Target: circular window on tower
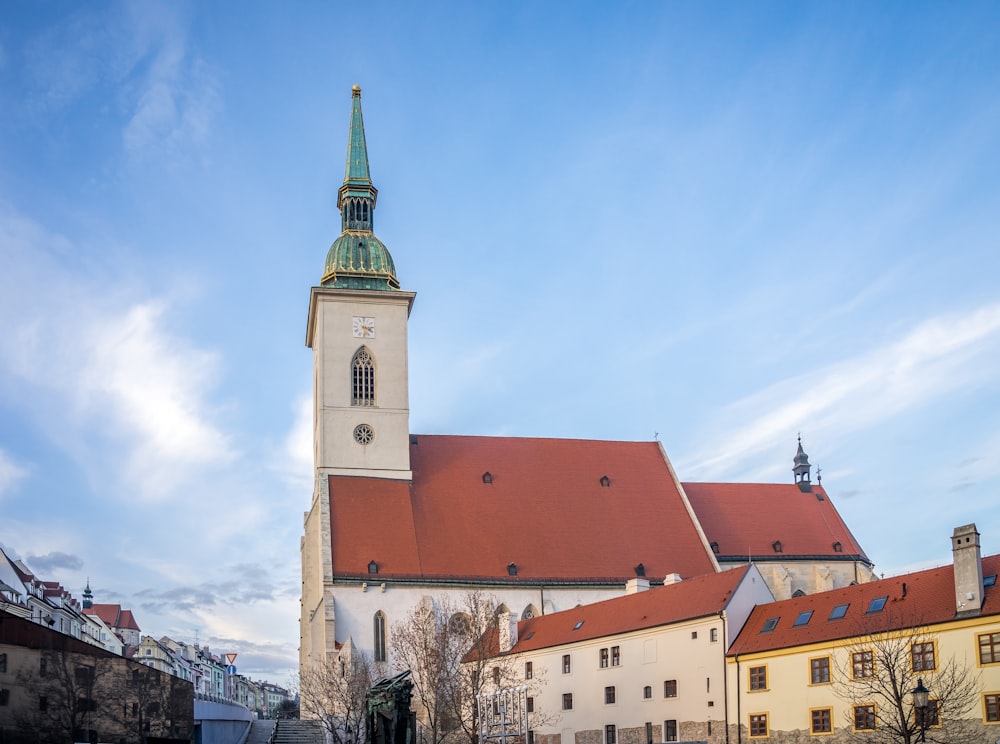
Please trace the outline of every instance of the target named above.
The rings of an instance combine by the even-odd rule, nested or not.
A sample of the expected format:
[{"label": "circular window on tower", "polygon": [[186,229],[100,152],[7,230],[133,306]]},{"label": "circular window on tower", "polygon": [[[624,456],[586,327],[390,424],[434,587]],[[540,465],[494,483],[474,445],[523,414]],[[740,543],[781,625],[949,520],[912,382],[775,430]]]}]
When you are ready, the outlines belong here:
[{"label": "circular window on tower", "polygon": [[373,428],[367,424],[360,424],[354,428],[353,436],[356,442],[362,445],[369,445],[374,439],[375,433]]}]

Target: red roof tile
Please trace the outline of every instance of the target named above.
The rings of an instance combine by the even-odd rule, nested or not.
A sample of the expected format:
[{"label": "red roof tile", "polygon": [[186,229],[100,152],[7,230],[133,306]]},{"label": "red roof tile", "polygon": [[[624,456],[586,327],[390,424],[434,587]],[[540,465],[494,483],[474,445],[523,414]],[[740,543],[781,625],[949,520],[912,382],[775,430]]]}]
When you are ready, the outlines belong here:
[{"label": "red roof tile", "polygon": [[[854,558],[870,561],[845,524],[822,486],[814,484],[812,493],[804,493],[794,484],[696,483],[683,483],[683,487],[709,541],[718,543],[720,556],[739,556],[745,558],[748,553],[762,557],[777,556],[771,544],[779,540],[782,545],[782,558],[788,559],[794,556],[816,556]],[[834,543],[840,543],[842,553],[835,550]]]},{"label": "red roof tile", "polygon": [[[742,566],[724,572],[705,575],[676,583],[521,621],[518,625],[518,642],[513,649],[514,653],[527,651],[620,634],[642,629],[663,626],[687,620],[715,615],[725,608],[733,593],[749,567]],[[582,623],[578,629],[574,630],[578,623]]]},{"label": "red roof tile", "polygon": [[[334,575],[366,576],[369,561],[376,560],[380,577],[479,577],[493,580],[622,581],[635,575],[635,566],[641,562],[652,579],[676,572],[687,577],[715,571],[661,449],[657,442],[618,442],[579,440],[420,435],[411,447],[412,484],[384,479],[331,476],[329,480]],[[517,577],[508,577],[508,563],[517,565]],[[492,474],[492,485],[482,482],[485,472]],[[602,476],[609,477],[609,487],[601,486]]]},{"label": "red roof tile", "polygon": [[139,631],[140,629],[136,622],[131,610],[123,610],[119,604],[93,604],[92,607],[83,609],[84,614],[92,615],[96,615],[110,627],[114,629],[125,628]]},{"label": "red roof tile", "polygon": [[[926,626],[949,621],[955,618],[954,570],[952,565],[941,567],[758,606],[753,611],[730,650],[730,655],[751,653],[846,638],[871,632]],[[991,586],[985,590],[981,615],[1000,615],[1000,589]],[[996,575],[1000,569],[1000,554],[983,558],[983,576]],[[883,610],[871,613],[867,612],[872,599],[888,597]],[[845,604],[849,605],[842,619],[829,620],[833,608]],[[793,627],[799,614],[812,610],[813,614],[806,625]],[[761,632],[765,622],[776,617],[777,623],[771,632]]]}]

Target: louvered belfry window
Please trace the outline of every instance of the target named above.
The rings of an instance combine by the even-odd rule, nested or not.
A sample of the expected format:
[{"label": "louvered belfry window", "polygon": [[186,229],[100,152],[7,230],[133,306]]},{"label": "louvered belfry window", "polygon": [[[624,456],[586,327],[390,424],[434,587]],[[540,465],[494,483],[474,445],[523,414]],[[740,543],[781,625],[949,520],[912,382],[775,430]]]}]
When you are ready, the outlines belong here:
[{"label": "louvered belfry window", "polygon": [[361,347],[355,354],[352,361],[352,406],[375,406],[375,365],[373,357],[366,347]]}]

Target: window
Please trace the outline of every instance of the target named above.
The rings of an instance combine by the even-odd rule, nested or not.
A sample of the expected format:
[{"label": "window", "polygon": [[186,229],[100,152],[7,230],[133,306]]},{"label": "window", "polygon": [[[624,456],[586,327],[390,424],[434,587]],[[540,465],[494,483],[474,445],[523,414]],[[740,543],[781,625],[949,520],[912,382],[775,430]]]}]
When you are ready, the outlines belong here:
[{"label": "window", "polygon": [[676,742],[678,739],[678,728],[676,720],[664,720],[664,742]]},{"label": "window", "polygon": [[7,673],[7,653],[0,653],[0,673]]},{"label": "window", "polygon": [[573,697],[572,693],[564,693],[562,696],[562,710],[573,710]]},{"label": "window", "polygon": [[534,711],[534,698],[530,696],[526,698],[526,711],[530,713]]},{"label": "window", "polygon": [[499,685],[501,677],[501,671],[499,667],[495,666],[492,670],[492,674],[494,685]]},{"label": "window", "polygon": [[853,717],[854,729],[857,731],[865,731],[874,730],[876,721],[874,704],[854,705],[853,712]]},{"label": "window", "polygon": [[383,662],[387,661],[386,626],[386,616],[381,610],[375,613],[373,624],[374,640],[374,647],[373,654],[375,662]]},{"label": "window", "polygon": [[535,744],[535,741],[534,730],[528,730],[527,744]]},{"label": "window", "polygon": [[664,698],[670,698],[677,697],[677,680],[665,680],[664,683]]},{"label": "window", "polygon": [[525,679],[533,679],[533,662],[527,660],[524,667],[524,673]]},{"label": "window", "polygon": [[84,684],[84,685],[92,683],[94,678],[94,669],[86,666],[77,666],[74,671],[75,679],[78,684]]},{"label": "window", "polygon": [[651,722],[645,722],[646,743],[652,744],[653,740],[653,727]]},{"label": "window", "polygon": [[616,731],[616,727],[613,725],[605,725],[605,744],[616,744],[617,740]]},{"label": "window", "polygon": [[826,684],[830,682],[830,657],[815,658],[810,660],[810,684]]},{"label": "window", "polygon": [[7,706],[9,702],[9,689],[0,689],[0,706]]},{"label": "window", "polygon": [[931,671],[935,669],[935,651],[933,642],[921,642],[911,644],[911,653],[912,669],[914,672],[925,671]]},{"label": "window", "polygon": [[571,671],[571,658],[569,654],[567,654],[562,656],[562,670],[563,674],[569,674]]},{"label": "window", "polygon": [[835,606],[832,610],[828,619],[829,620],[834,620],[841,619],[845,616],[847,611],[849,607],[849,603]]},{"label": "window", "polygon": [[692,631],[691,633],[691,637],[692,639],[696,639],[698,638],[698,634],[697,631]]},{"label": "window", "polygon": [[758,713],[754,714],[750,714],[749,721],[749,734],[752,738],[768,736],[768,717],[767,713]]},{"label": "window", "polygon": [[612,646],[611,649],[611,666],[620,666],[621,662],[621,655],[619,646]]},{"label": "window", "polygon": [[48,701],[47,696],[41,695],[38,701],[38,711],[48,711]]},{"label": "window", "polygon": [[997,663],[1000,662],[1000,632],[986,634],[978,636],[979,645],[980,663],[985,664]]},{"label": "window", "polygon": [[150,656],[152,655],[152,651],[150,648],[146,648],[145,650],[145,654],[146,656]]},{"label": "window", "polygon": [[760,633],[768,633],[773,631],[778,624],[779,618],[776,617],[767,619],[761,628]]},{"label": "window", "polygon": [[985,720],[988,722],[1000,722],[1000,694],[993,693],[984,695]]},{"label": "window", "polygon": [[88,698],[78,698],[76,710],[81,713],[88,712],[92,712],[97,710],[97,705],[95,700]]},{"label": "window", "polygon": [[832,733],[832,708],[822,708],[811,710],[811,733]]},{"label": "window", "polygon": [[374,359],[366,347],[362,346],[355,354],[352,360],[352,406],[375,406],[375,368]]},{"label": "window", "polygon": [[992,575],[984,577],[983,584],[984,589],[985,588],[996,586],[997,574],[992,574]]},{"label": "window", "polygon": [[866,611],[866,614],[881,612],[883,610],[889,596],[884,596],[872,599]]},{"label": "window", "polygon": [[616,688],[613,686],[605,686],[605,704],[614,704],[616,701]]},{"label": "window", "polygon": [[925,720],[925,725],[929,727],[940,726],[939,709],[939,701],[935,699],[930,699],[924,712]]},{"label": "window", "polygon": [[753,691],[767,690],[767,671],[766,666],[749,667],[749,689]]},{"label": "window", "polygon": [[874,672],[873,655],[873,651],[852,652],[852,678],[859,679],[871,678]]},{"label": "window", "polygon": [[600,648],[600,668],[607,668],[609,665],[609,650],[606,648]]},{"label": "window", "polygon": [[795,627],[799,627],[804,626],[808,624],[813,614],[812,610],[800,612],[792,626]]},{"label": "window", "polygon": [[710,628],[710,642],[718,642],[718,628]]},{"label": "window", "polygon": [[652,699],[652,687],[648,685],[643,688],[643,699]]}]

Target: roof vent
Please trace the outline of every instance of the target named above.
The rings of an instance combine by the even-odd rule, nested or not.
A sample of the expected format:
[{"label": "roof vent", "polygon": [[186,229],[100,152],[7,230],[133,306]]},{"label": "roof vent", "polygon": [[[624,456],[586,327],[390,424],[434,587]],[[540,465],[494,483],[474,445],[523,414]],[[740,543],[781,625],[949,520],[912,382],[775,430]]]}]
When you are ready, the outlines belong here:
[{"label": "roof vent", "polygon": [[482,480],[484,484],[492,484],[493,480],[492,474],[488,470],[482,474]]},{"label": "roof vent", "polygon": [[509,576],[517,576],[517,567],[516,563],[512,562],[507,566],[507,571]]},{"label": "roof vent", "polygon": [[609,487],[610,485],[610,478],[606,475],[605,475],[601,477],[600,481],[601,487]]},{"label": "roof vent", "polygon": [[841,541],[835,541],[832,545],[833,551],[839,553],[843,553],[843,547]]},{"label": "roof vent", "polygon": [[368,574],[378,574],[378,566],[377,561],[373,560],[368,563]]},{"label": "roof vent", "polygon": [[782,544],[780,540],[777,540],[772,543],[773,552],[778,553],[782,553],[783,549]]},{"label": "roof vent", "polygon": [[640,562],[639,564],[635,566],[635,573],[637,577],[645,577],[645,568],[644,564]]},{"label": "roof vent", "polygon": [[710,547],[713,553],[717,555],[721,552],[720,551],[719,545],[717,541],[713,541],[710,543]]}]

